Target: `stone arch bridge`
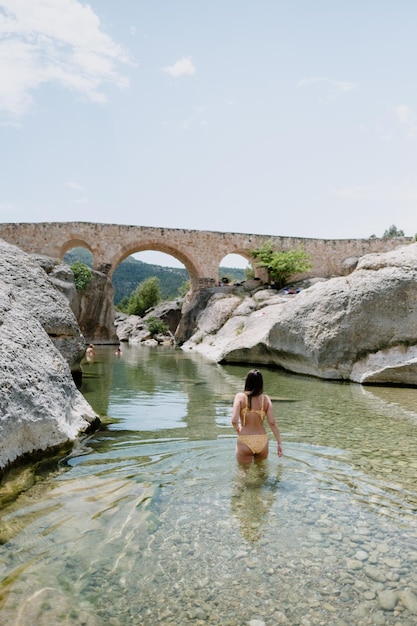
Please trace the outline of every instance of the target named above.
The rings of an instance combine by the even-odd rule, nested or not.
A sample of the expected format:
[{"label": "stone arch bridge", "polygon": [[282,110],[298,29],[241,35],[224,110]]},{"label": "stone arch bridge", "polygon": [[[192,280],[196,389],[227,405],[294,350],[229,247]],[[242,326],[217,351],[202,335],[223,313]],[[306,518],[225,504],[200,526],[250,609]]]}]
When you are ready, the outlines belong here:
[{"label": "stone arch bridge", "polygon": [[84,247],[92,252],[94,260],[94,268],[111,276],[116,267],[129,255],[146,250],[156,250],[171,255],[183,263],[189,274],[192,291],[213,286],[218,283],[218,269],[223,258],[229,254],[240,254],[252,264],[256,277],[265,278],[251,255],[251,251],[270,239],[278,251],[286,251],[302,246],[311,257],[313,265],[312,270],[303,276],[319,276],[326,277],[345,274],[346,260],[372,252],[386,252],[401,243],[409,243],[412,238],[381,239],[377,238],[334,240],[193,230],[81,222],[44,222],[40,223],[0,223],[0,238],[19,247],[28,253],[34,253],[62,259],[67,252],[75,247]]}]

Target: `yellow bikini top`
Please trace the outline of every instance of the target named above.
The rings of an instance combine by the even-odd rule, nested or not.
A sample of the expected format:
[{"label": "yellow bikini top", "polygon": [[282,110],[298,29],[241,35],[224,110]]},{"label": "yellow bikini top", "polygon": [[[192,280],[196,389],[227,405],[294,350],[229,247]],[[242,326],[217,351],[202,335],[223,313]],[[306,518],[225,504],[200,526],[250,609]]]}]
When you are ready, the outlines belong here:
[{"label": "yellow bikini top", "polygon": [[261,409],[256,410],[256,409],[249,408],[248,401],[248,397],[245,393],[246,397],[246,406],[241,409],[240,413],[241,421],[243,426],[245,425],[246,415],[247,411],[259,414],[263,423],[266,413],[264,409],[264,396],[262,393],[262,400]]}]

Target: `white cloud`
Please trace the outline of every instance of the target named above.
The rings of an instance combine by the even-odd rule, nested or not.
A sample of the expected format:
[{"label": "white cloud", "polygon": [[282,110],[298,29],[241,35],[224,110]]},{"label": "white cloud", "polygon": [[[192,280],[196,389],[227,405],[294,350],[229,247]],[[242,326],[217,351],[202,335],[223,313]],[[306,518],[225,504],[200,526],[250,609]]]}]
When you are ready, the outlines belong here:
[{"label": "white cloud", "polygon": [[205,116],[205,112],[203,107],[200,107],[195,111],[187,118],[182,121],[179,126],[181,131],[187,131],[196,126],[201,127],[206,125],[207,123]]},{"label": "white cloud", "polygon": [[403,124],[407,124],[410,120],[411,113],[409,107],[405,105],[398,105],[395,109],[399,122]]},{"label": "white cloud", "polygon": [[69,182],[66,182],[66,186],[71,189],[77,191],[84,191],[83,186],[76,182],[67,181]]},{"label": "white cloud", "polygon": [[187,132],[194,129],[203,127],[207,125],[207,121],[204,107],[201,106],[196,109],[188,114],[188,116],[181,119],[171,120],[167,120],[163,122],[163,127],[168,128],[168,129],[180,134]]},{"label": "white cloud", "polygon": [[346,187],[338,188],[334,188],[330,189],[331,193],[339,197],[354,200],[366,200],[371,199],[377,196],[380,192],[379,186],[374,185],[355,185]]},{"label": "white cloud", "polygon": [[326,77],[311,77],[309,78],[305,78],[298,81],[298,86],[303,86],[317,83],[324,82],[328,80]]},{"label": "white cloud", "polygon": [[105,84],[113,84],[123,88],[127,83],[126,79],[118,74],[119,65],[129,63],[128,53],[101,30],[100,21],[89,5],[82,4],[76,0],[0,0],[0,110],[14,118],[22,117],[33,104],[33,94],[36,89],[47,83],[57,83],[70,90],[77,92],[87,99],[94,102],[105,102],[106,97],[102,90]]},{"label": "white cloud", "polygon": [[318,99],[322,102],[328,103],[332,101],[341,94],[352,91],[358,88],[358,84],[350,81],[336,80],[321,76],[313,77],[300,79],[297,83],[298,87],[304,87],[312,85],[322,85],[322,91],[325,95],[325,97],[322,96]]},{"label": "white cloud", "polygon": [[196,68],[193,64],[190,57],[183,57],[177,61],[171,66],[166,67],[162,68],[162,71],[167,73],[176,78],[185,75],[192,75],[196,72]]},{"label": "white cloud", "polygon": [[394,108],[399,123],[405,127],[407,136],[412,139],[415,139],[417,136],[417,120],[412,110],[409,106],[405,105],[399,105]]},{"label": "white cloud", "polygon": [[340,81],[336,80],[331,82],[332,87],[338,92],[341,93],[352,91],[358,87],[357,83],[355,83],[347,81]]}]

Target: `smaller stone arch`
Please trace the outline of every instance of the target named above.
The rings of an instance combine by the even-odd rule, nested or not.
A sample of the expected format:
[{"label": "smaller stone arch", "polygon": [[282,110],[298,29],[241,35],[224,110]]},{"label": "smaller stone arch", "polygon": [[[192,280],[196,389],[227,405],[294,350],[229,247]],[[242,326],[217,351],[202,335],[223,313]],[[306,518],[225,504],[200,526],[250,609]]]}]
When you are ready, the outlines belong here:
[{"label": "smaller stone arch", "polygon": [[265,271],[261,268],[259,266],[256,259],[252,256],[249,249],[241,247],[237,247],[227,251],[220,261],[222,263],[223,258],[231,254],[240,256],[244,258],[247,262],[253,269],[255,277],[264,280],[265,276]]},{"label": "smaller stone arch", "polygon": [[88,242],[84,240],[77,238],[73,238],[68,240],[63,244],[61,245],[60,252],[60,258],[63,259],[66,253],[75,248],[84,248],[88,250],[92,254],[94,263],[94,251]]},{"label": "smaller stone arch", "polygon": [[[251,264],[247,253],[241,253],[233,251],[234,252],[226,253],[220,260],[218,270],[219,284],[229,284],[232,280],[231,284],[238,283],[246,280],[246,270]],[[226,273],[224,270],[226,267]],[[229,274],[227,271],[229,269]]]},{"label": "smaller stone arch", "polygon": [[242,256],[247,260],[249,265],[253,268],[255,278],[263,282],[268,282],[268,273],[264,268],[260,267],[258,262],[256,258],[251,255],[250,250],[246,249],[239,249],[233,252],[234,254],[238,254]]}]

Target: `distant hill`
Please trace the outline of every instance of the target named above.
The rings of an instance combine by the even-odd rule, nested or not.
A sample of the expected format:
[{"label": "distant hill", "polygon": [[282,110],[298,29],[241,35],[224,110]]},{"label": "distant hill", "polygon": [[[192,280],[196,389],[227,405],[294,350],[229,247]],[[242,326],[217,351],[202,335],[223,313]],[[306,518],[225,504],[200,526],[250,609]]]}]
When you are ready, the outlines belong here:
[{"label": "distant hill", "polygon": [[[187,269],[167,267],[145,263],[131,256],[121,263],[116,269],[113,274],[112,279],[114,290],[114,301],[116,305],[125,297],[130,295],[141,282],[150,277],[156,276],[160,282],[161,294],[163,300],[167,300],[172,299],[178,296],[178,291],[185,281],[189,280]],[[71,264],[76,261],[84,263],[92,268],[92,256],[90,252],[83,248],[75,248],[67,253],[64,258],[66,263]],[[232,281],[241,281],[245,280],[245,269],[220,267],[219,272],[220,277],[226,276]]]}]

